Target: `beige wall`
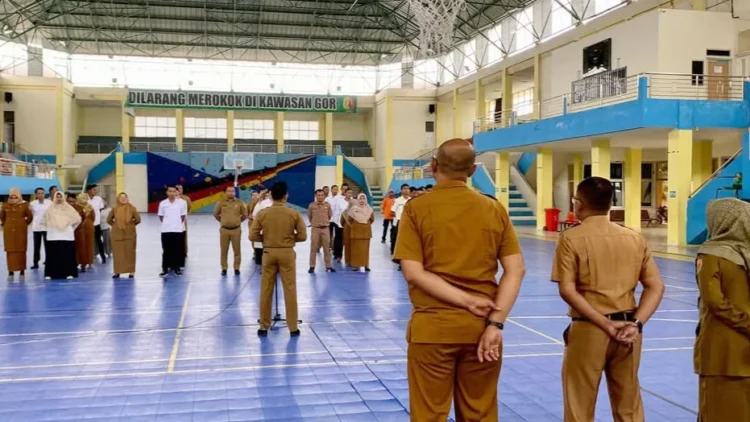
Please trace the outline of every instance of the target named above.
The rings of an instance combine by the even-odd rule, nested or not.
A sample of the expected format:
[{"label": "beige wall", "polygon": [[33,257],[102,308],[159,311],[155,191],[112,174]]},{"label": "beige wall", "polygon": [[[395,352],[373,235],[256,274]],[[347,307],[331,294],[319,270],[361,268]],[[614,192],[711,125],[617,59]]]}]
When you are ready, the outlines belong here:
[{"label": "beige wall", "polygon": [[78,111],[80,115],[78,120],[79,128],[78,127],[79,136],[104,136],[121,137],[121,107],[115,106],[80,106]]},{"label": "beige wall", "polygon": [[63,81],[59,79],[51,79],[35,77],[2,77],[0,81],[3,92],[10,92],[13,96],[12,102],[3,104],[4,111],[15,111],[15,138],[17,146],[34,154],[42,154],[55,155],[58,132],[57,121],[58,115],[57,90]]}]

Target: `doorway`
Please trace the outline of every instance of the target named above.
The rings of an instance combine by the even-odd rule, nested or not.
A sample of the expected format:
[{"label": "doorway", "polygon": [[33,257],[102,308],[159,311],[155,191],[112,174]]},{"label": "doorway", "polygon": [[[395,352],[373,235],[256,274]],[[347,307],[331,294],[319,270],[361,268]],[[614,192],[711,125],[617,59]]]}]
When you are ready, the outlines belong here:
[{"label": "doorway", "polygon": [[729,85],[729,61],[725,60],[708,59],[708,82],[707,80],[708,96],[708,100],[727,100],[729,97],[728,93]]}]

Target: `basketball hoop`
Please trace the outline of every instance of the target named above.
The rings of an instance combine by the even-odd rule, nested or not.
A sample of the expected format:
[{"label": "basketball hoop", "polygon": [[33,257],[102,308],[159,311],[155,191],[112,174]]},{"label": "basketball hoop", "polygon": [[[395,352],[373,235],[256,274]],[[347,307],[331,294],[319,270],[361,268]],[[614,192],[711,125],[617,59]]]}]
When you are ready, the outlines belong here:
[{"label": "basketball hoop", "polygon": [[234,185],[235,189],[238,185],[238,179],[240,174],[241,174],[244,167],[244,161],[242,160],[234,160],[234,165],[236,172],[235,171]]},{"label": "basketball hoop", "polygon": [[419,46],[420,50],[430,56],[439,55],[450,50],[453,46],[453,37],[455,25],[458,14],[462,11],[465,6],[465,0],[407,0],[415,20],[420,29],[419,42]]}]

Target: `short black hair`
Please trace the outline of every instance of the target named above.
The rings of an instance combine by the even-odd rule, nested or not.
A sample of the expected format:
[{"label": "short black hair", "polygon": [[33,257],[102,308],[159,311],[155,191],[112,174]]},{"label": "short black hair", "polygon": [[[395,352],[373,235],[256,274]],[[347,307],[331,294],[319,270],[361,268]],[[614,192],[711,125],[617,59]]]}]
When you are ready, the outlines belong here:
[{"label": "short black hair", "polygon": [[35,193],[36,193],[41,190],[43,193],[46,192],[44,188],[40,187],[38,187],[35,189]]},{"label": "short black hair", "polygon": [[417,190],[417,188],[413,186],[410,186],[410,188],[409,186],[410,192],[416,192]]},{"label": "short black hair", "polygon": [[319,193],[324,193],[323,189],[316,189],[314,193],[315,193],[316,196]]},{"label": "short black hair", "polygon": [[323,186],[321,190],[323,190],[327,188],[328,188],[327,184],[326,186]]},{"label": "short black hair", "polygon": [[417,188],[417,191],[424,191],[425,189],[424,187],[421,187]]},{"label": "short black hair", "polygon": [[69,192],[66,195],[66,199],[77,199],[77,195],[75,193]]},{"label": "short black hair", "polygon": [[225,187],[224,191],[226,192],[227,190],[231,188],[232,190],[236,190],[236,187],[230,185],[226,187]]},{"label": "short black hair", "polygon": [[433,185],[431,184],[427,184],[426,186],[425,184],[425,189],[432,189],[433,187]]},{"label": "short black hair", "polygon": [[277,201],[283,199],[286,195],[288,191],[288,187],[286,182],[278,181],[273,184],[270,190],[272,199]]},{"label": "short black hair", "polygon": [[88,191],[92,189],[96,188],[99,186],[96,184],[90,184],[86,186],[86,191]]},{"label": "short black hair", "polygon": [[608,212],[613,204],[614,190],[612,183],[607,179],[600,177],[591,177],[582,181],[578,186],[576,192],[578,199],[591,209],[598,212]]},{"label": "short black hair", "polygon": [[57,189],[57,186],[55,185],[53,185],[49,187],[49,192],[51,193],[53,189]]},{"label": "short black hair", "polygon": [[406,188],[404,187],[408,188],[412,188],[407,184],[402,184],[400,188],[401,189]]},{"label": "short black hair", "polygon": [[176,185],[172,184],[167,184],[165,188],[167,191],[170,187],[171,188],[177,189]]},{"label": "short black hair", "polygon": [[333,188],[338,188],[338,185],[335,185],[335,184],[331,186],[331,190]]}]

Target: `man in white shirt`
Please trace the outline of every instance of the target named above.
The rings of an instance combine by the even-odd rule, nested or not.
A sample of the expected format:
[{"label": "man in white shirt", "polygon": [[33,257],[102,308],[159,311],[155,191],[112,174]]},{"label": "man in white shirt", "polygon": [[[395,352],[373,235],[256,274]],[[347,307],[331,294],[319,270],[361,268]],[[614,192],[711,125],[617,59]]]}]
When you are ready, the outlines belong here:
[{"label": "man in white shirt", "polygon": [[166,277],[171,269],[177,276],[181,275],[181,266],[184,262],[185,248],[184,224],[187,213],[187,202],[178,198],[178,192],[175,186],[168,186],[167,193],[168,198],[164,200],[159,204],[158,215],[161,222],[161,240],[163,252],[162,259],[162,272],[159,277]]},{"label": "man in white shirt", "polygon": [[30,205],[33,216],[32,226],[34,247],[33,264],[32,269],[38,269],[41,256],[41,247],[44,242],[45,245],[45,256],[46,254],[46,228],[43,223],[45,214],[47,210],[51,205],[51,201],[49,199],[45,199],[45,190],[40,187],[35,189],[35,200]]},{"label": "man in white shirt", "polygon": [[336,261],[340,263],[343,256],[344,246],[344,230],[341,221],[341,217],[348,209],[350,205],[351,191],[346,184],[342,185],[341,194],[337,195],[331,204],[332,206],[332,221],[334,225],[334,243],[333,250]]},{"label": "man in white shirt", "polygon": [[[334,247],[334,240],[335,230],[336,224],[334,219],[335,213],[334,202],[338,197],[338,185],[332,185],[330,189],[330,196],[326,194],[325,202],[331,206],[332,212],[332,217],[329,224],[330,244],[332,250]],[[325,193],[325,186],[324,191]]]},{"label": "man in white shirt", "polygon": [[102,263],[106,263],[106,257],[102,239],[101,220],[101,211],[104,207],[104,202],[102,198],[97,195],[97,184],[92,184],[87,186],[88,200],[88,204],[93,208],[94,214],[94,220],[95,232],[94,236],[95,246],[95,250],[99,253]]},{"label": "man in white shirt", "polygon": [[[273,205],[273,201],[268,191],[264,189],[261,191],[260,196],[262,198],[254,208],[252,214],[252,220],[256,219],[261,210],[271,207]],[[256,261],[256,265],[262,266],[263,248],[263,242],[251,242],[254,250]]]},{"label": "man in white shirt", "polygon": [[401,195],[395,200],[391,211],[393,218],[393,226],[391,230],[391,255],[393,255],[398,233],[398,225],[403,212],[403,210],[406,204],[410,199],[411,187],[407,184],[403,184],[400,189]]}]

